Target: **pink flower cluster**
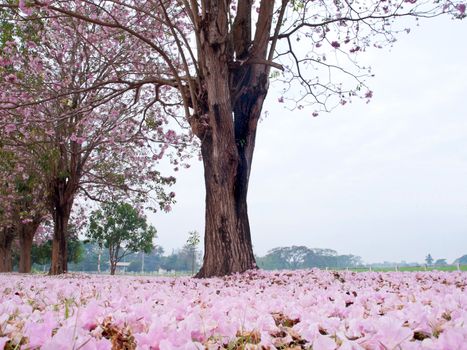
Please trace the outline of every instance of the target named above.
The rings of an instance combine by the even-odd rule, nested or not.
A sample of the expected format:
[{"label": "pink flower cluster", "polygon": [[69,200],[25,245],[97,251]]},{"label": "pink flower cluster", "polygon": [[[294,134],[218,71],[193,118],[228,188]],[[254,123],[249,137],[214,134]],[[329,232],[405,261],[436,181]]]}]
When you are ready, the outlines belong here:
[{"label": "pink flower cluster", "polygon": [[181,278],[113,277],[107,276],[69,275],[60,277],[0,275],[0,348],[35,349],[162,349],[275,349],[354,350],[361,349],[384,350],[392,349],[467,350],[467,274],[461,272],[361,273],[307,270],[292,272],[270,272],[256,271],[228,277],[199,280],[186,277]]}]

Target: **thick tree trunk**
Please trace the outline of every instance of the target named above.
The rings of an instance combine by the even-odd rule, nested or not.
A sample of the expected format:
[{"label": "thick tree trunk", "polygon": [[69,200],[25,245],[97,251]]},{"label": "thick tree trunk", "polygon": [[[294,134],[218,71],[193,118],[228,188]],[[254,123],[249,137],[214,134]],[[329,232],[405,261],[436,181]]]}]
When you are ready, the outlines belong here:
[{"label": "thick tree trunk", "polygon": [[3,228],[0,234],[0,272],[11,272],[13,268],[12,259],[12,245],[14,238],[14,233],[12,229],[8,228]]},{"label": "thick tree trunk", "polygon": [[[253,252],[248,215],[247,201],[248,185],[250,176],[256,133],[256,128],[267,91],[267,78],[262,74],[261,88],[246,89],[238,99],[233,111],[230,105],[230,90],[222,96],[222,83],[217,78],[209,96],[215,95],[215,101],[227,101],[223,105],[214,103],[210,108],[210,119],[214,119],[213,128],[204,135],[201,149],[203,158],[206,193],[205,253],[202,268],[196,276],[201,277],[220,276],[256,268],[256,264]],[[224,76],[221,69],[217,76]]]},{"label": "thick tree trunk", "polygon": [[[252,245],[248,214],[247,195],[256,135],[256,127],[267,90],[260,89],[247,94],[239,101],[237,106],[234,110],[235,120],[235,137],[236,157],[229,157],[229,152],[216,150],[210,138],[206,138],[202,146],[206,191],[205,253],[202,268],[196,276],[201,277],[220,276],[256,268]],[[220,142],[226,148],[225,142]]]},{"label": "thick tree trunk", "polygon": [[208,104],[208,121],[209,127],[201,136],[201,151],[203,159],[206,192],[205,235],[205,249],[203,265],[196,277],[202,277],[221,276],[237,272],[242,272],[256,267],[251,241],[246,206],[246,196],[239,196],[238,188],[240,181],[244,181],[238,173],[241,157],[238,152],[234,127],[231,94],[229,82],[228,48],[225,42],[228,19],[223,14],[225,9],[216,9],[218,18],[201,38],[201,43],[204,60],[204,67]]},{"label": "thick tree trunk", "polygon": [[49,274],[54,275],[65,273],[67,273],[67,250],[68,230],[68,226],[72,203],[66,201],[64,205],[56,205],[54,213],[54,233],[52,243],[52,256]]},{"label": "thick tree trunk", "polygon": [[11,244],[9,248],[5,247],[4,246],[0,247],[0,272],[12,272],[13,268],[12,259]]},{"label": "thick tree trunk", "polygon": [[[248,189],[255,143],[257,126],[268,87],[268,78],[264,67],[253,65],[246,74],[250,76],[247,86],[243,88],[237,97],[234,107],[231,107],[230,94],[220,80],[216,78],[212,85],[208,83],[208,96],[214,96],[213,100],[218,102],[209,106],[210,124],[212,128],[203,135],[201,152],[203,157],[206,195],[205,253],[202,268],[196,276],[203,277],[220,276],[256,268],[256,264],[253,252],[248,214],[247,199]],[[219,72],[214,74],[215,77],[226,75],[221,66]],[[217,72],[214,68],[210,72]]]},{"label": "thick tree trunk", "polygon": [[246,197],[236,195],[237,176],[236,172],[237,162],[232,160],[227,153],[213,151],[214,147],[205,142],[202,147],[205,174],[206,196],[205,250],[203,265],[196,277],[220,276],[255,268],[256,266],[252,248],[247,210]]},{"label": "thick tree trunk", "polygon": [[[196,277],[220,276],[257,268],[253,252],[247,208],[247,195],[255,141],[257,124],[268,88],[269,67],[265,64],[248,63],[248,60],[259,62],[267,61],[267,52],[274,2],[261,2],[260,13],[254,40],[251,42],[251,19],[249,15],[252,3],[241,2],[243,7],[238,11],[244,14],[235,20],[233,33],[229,33],[229,20],[226,15],[229,11],[225,2],[207,2],[209,16],[200,34],[199,41],[203,84],[203,95],[207,95],[207,128],[200,128],[195,123],[193,130],[201,141],[201,151],[203,159],[206,191],[205,244],[203,265]],[[232,49],[236,52],[237,59],[244,58],[243,62],[235,61]]]},{"label": "thick tree trunk", "polygon": [[33,221],[28,223],[21,225],[19,231],[20,252],[19,267],[19,273],[31,273],[31,253],[33,242],[34,236],[40,223],[41,222]]}]

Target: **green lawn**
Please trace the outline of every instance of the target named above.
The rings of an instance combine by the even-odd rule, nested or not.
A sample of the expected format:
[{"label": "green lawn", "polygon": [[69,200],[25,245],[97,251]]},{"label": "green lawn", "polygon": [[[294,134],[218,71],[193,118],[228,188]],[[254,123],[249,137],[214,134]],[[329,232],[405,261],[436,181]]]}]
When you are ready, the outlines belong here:
[{"label": "green lawn", "polygon": [[[438,266],[426,267],[422,266],[410,267],[398,267],[397,270],[400,271],[457,271],[457,266],[447,265],[449,266]],[[386,268],[371,268],[372,271],[381,272],[392,272],[396,271],[396,267],[388,267]],[[350,271],[363,272],[371,270],[366,267],[360,268],[351,268],[347,269]],[[460,268],[461,271],[467,271],[467,265],[461,265]],[[344,268],[339,270],[345,270]]]}]

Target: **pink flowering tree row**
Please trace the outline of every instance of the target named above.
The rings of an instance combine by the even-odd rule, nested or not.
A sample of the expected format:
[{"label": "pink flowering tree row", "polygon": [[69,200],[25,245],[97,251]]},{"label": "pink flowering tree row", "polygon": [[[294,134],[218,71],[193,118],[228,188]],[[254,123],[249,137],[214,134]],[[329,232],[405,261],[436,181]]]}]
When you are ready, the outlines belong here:
[{"label": "pink flowering tree row", "polygon": [[[140,57],[134,44],[113,30],[67,17],[49,19],[39,15],[24,22],[29,28],[34,27],[34,40],[13,35],[3,46],[0,58],[2,92],[0,94],[0,121],[5,137],[5,144],[20,161],[34,164],[34,171],[40,174],[38,187],[43,189],[42,202],[53,222],[52,260],[50,273],[57,274],[67,271],[67,245],[69,220],[78,194],[90,199],[100,201],[110,201],[124,198],[133,201],[141,208],[168,209],[174,200],[173,194],[167,194],[164,186],[174,184],[174,177],[163,177],[157,169],[157,161],[165,154],[170,154],[175,162],[179,159],[190,141],[189,136],[180,137],[172,129],[169,121],[158,108],[148,109],[150,95],[145,86],[136,90],[121,88],[120,84],[126,85],[125,79],[135,71],[133,64],[137,65],[145,56]],[[16,10],[9,19],[21,31],[23,12]],[[12,170],[12,176],[18,176],[23,169],[19,168]],[[13,220],[14,225],[20,224],[19,220]]]},{"label": "pink flowering tree row", "polygon": [[[111,90],[117,100],[126,92],[133,89],[135,100],[146,91],[150,94],[146,107],[163,110],[183,127],[189,125],[189,131],[198,138],[204,165],[206,196],[205,252],[203,265],[198,276],[205,277],[244,271],[256,267],[252,247],[247,205],[247,195],[258,124],[271,80],[282,85],[283,93],[278,102],[300,109],[311,105],[310,115],[317,116],[320,111],[328,111],[357,97],[367,102],[373,95],[365,80],[373,74],[359,63],[359,59],[371,47],[381,48],[394,43],[398,34],[410,30],[397,24],[404,18],[429,18],[446,15],[456,19],[465,18],[465,3],[461,0],[378,0],[362,1],[288,0],[221,0],[132,0],[126,1],[28,0],[13,4],[3,4],[4,8],[18,10],[26,18],[41,16],[55,22],[64,16],[76,20],[82,26],[90,25],[101,33],[112,33],[132,47],[134,55],[128,61],[128,69],[109,78],[101,77],[88,87],[89,91]],[[93,42],[106,46],[105,36],[98,35]],[[23,108],[22,100],[11,108]],[[68,87],[79,93],[82,87]]]},{"label": "pink flowering tree row", "polygon": [[0,215],[0,271],[5,272],[12,270],[12,253],[15,239],[21,247],[19,254],[19,272],[29,272],[31,264],[31,251],[33,238],[39,226],[48,213],[42,199],[45,194],[41,176],[34,164],[28,157],[24,157],[9,146],[6,135],[0,134],[3,141],[0,147],[0,200],[1,204]]}]

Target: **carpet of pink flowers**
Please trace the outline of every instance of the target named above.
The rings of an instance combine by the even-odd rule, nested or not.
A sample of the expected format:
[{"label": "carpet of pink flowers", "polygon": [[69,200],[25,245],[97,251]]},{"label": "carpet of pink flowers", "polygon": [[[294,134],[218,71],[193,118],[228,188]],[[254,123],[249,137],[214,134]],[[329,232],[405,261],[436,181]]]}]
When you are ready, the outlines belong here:
[{"label": "carpet of pink flowers", "polygon": [[52,350],[129,349],[303,349],[323,350],[390,349],[467,350],[467,273],[455,272],[357,273],[307,270],[303,271],[264,272],[258,271],[222,278],[207,279],[112,276],[69,275],[58,277],[38,276],[0,275],[0,349],[48,349]]}]

